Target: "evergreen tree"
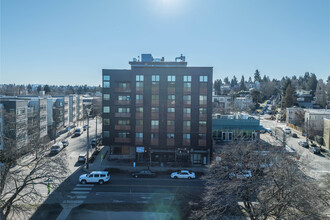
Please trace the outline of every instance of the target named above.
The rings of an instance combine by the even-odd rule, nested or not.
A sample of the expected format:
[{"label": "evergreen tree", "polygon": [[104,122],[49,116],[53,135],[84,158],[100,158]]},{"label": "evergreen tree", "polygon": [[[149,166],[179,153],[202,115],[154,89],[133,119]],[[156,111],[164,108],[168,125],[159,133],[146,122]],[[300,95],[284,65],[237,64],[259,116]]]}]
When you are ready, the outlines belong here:
[{"label": "evergreen tree", "polygon": [[253,78],[249,77],[248,83],[252,83],[252,79]]},{"label": "evergreen tree", "polygon": [[261,78],[259,70],[257,69],[254,74],[254,82],[258,81],[259,83],[261,80]]},{"label": "evergreen tree", "polygon": [[233,87],[237,85],[238,84],[236,76],[234,75],[232,80],[231,81],[231,87]]},{"label": "evergreen tree", "polygon": [[307,83],[307,89],[312,91],[313,96],[315,93],[316,88],[317,84],[317,79],[315,74],[313,73],[312,73]]},{"label": "evergreen tree", "polygon": [[284,98],[284,108],[292,107],[294,105],[295,99],[295,93],[294,89],[291,84],[291,83],[287,86]]},{"label": "evergreen tree", "polygon": [[216,79],[218,80],[215,80],[213,87],[214,87],[216,94],[220,94],[221,90],[221,87],[222,83],[221,79]]},{"label": "evergreen tree", "polygon": [[240,82],[240,91],[246,91],[247,89],[245,85],[245,81],[244,76],[243,74]]},{"label": "evergreen tree", "polygon": [[50,87],[47,85],[45,85],[44,88],[45,94],[49,94],[50,92]]},{"label": "evergreen tree", "polygon": [[37,88],[37,89],[38,95],[41,90],[42,92],[42,88],[40,84]]},{"label": "evergreen tree", "polygon": [[224,78],[224,82],[227,86],[228,85],[230,84],[228,77],[226,77]]},{"label": "evergreen tree", "polygon": [[315,90],[316,103],[320,105],[323,108],[325,108],[326,104],[326,88],[325,84],[324,84],[322,79],[320,79],[317,84],[316,91]]},{"label": "evergreen tree", "polygon": [[31,94],[32,92],[32,87],[29,83],[27,87],[28,94]]}]

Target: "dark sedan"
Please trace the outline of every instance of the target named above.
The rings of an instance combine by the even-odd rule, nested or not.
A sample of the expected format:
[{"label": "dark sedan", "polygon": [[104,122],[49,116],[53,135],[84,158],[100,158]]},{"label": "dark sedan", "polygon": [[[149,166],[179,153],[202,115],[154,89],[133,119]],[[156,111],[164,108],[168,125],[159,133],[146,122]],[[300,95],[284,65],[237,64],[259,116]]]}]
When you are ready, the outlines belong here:
[{"label": "dark sedan", "polygon": [[64,140],[66,139],[62,140],[63,147],[67,147],[69,144],[68,140]]},{"label": "dark sedan", "polygon": [[141,171],[133,173],[132,174],[133,177],[138,178],[149,178],[156,177],[156,173],[154,173],[149,170],[141,170]]}]

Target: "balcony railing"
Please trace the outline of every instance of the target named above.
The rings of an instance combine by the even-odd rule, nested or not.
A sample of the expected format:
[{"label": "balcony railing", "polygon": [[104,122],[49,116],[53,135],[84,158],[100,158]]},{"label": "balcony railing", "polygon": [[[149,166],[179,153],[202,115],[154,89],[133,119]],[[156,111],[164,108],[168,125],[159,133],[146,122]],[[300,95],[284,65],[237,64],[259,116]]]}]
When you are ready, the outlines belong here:
[{"label": "balcony railing", "polygon": [[115,88],[115,92],[131,92],[131,89],[129,88]]},{"label": "balcony railing", "polygon": [[175,120],[175,113],[167,113],[167,120]]},{"label": "balcony railing", "polygon": [[130,100],[116,100],[115,103],[117,105],[130,105]]},{"label": "balcony railing", "polygon": [[207,105],[207,100],[200,100],[199,103],[201,105]]},{"label": "balcony railing", "polygon": [[115,130],[130,130],[131,126],[130,128],[130,125],[115,125]]},{"label": "balcony railing", "polygon": [[142,125],[138,125],[136,126],[135,127],[135,131],[138,132],[143,132],[143,126]]},{"label": "balcony railing", "polygon": [[186,105],[190,106],[191,104],[191,100],[184,100],[183,103],[184,106],[188,106]]},{"label": "balcony railing", "polygon": [[207,94],[207,88],[200,88],[200,94],[205,94],[203,95]]},{"label": "balcony railing", "polygon": [[143,105],[143,100],[136,100],[136,105]]},{"label": "balcony railing", "polygon": [[158,139],[151,139],[151,145],[158,145]]},{"label": "balcony railing", "polygon": [[174,138],[170,138],[172,139],[167,139],[167,146],[174,146],[175,144]]},{"label": "balcony railing", "polygon": [[183,94],[191,94],[191,87],[187,88],[184,88],[183,92],[185,93]]},{"label": "balcony railing", "polygon": [[199,114],[199,120],[207,120],[207,114]]},{"label": "balcony railing", "polygon": [[175,100],[167,100],[167,106],[175,106]]},{"label": "balcony railing", "polygon": [[143,112],[137,112],[135,115],[136,119],[143,119]]},{"label": "balcony railing", "polygon": [[199,126],[199,133],[206,133],[207,129],[205,126]]},{"label": "balcony railing", "polygon": [[130,138],[122,138],[116,137],[115,140],[116,143],[130,143],[131,139],[130,141]]},{"label": "balcony railing", "polygon": [[151,91],[153,95],[154,94],[159,94],[159,87],[152,87]]},{"label": "balcony railing", "polygon": [[175,94],[175,88],[171,87],[169,87],[168,90],[168,94]]},{"label": "balcony railing", "polygon": [[136,138],[135,140],[135,144],[138,145],[142,145],[143,143],[143,139],[141,138]]},{"label": "balcony railing", "polygon": [[152,106],[159,106],[159,100],[152,100],[151,103]]},{"label": "balcony railing", "polygon": [[185,140],[184,138],[182,145],[185,146],[190,146],[190,140]]},{"label": "balcony railing", "polygon": [[136,93],[143,93],[143,87],[136,87]]},{"label": "balcony railing", "polygon": [[170,133],[174,133],[175,131],[175,126],[167,126],[167,132]]},{"label": "balcony railing", "polygon": [[115,117],[131,117],[131,114],[129,113],[125,113],[119,112],[121,113],[115,113]]},{"label": "balcony railing", "polygon": [[191,129],[189,125],[189,127],[185,126],[183,128],[183,132],[185,133],[189,133]]},{"label": "balcony railing", "polygon": [[190,120],[191,118],[191,114],[183,114],[183,119],[186,120]]},{"label": "balcony railing", "polygon": [[199,146],[206,146],[206,140],[200,139],[198,142]]},{"label": "balcony railing", "polygon": [[154,132],[158,132],[159,130],[159,126],[157,125],[152,125],[151,127],[151,131]]},{"label": "balcony railing", "polygon": [[152,114],[151,112],[151,119],[159,119],[159,113],[157,113],[153,112]]}]

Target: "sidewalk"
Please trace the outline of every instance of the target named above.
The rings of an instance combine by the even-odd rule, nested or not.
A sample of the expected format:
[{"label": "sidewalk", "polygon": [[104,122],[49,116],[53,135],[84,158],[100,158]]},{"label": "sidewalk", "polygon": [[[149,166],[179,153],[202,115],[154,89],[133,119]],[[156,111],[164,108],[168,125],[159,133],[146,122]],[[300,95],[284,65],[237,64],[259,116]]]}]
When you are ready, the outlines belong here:
[{"label": "sidewalk", "polygon": [[[128,162],[120,160],[110,160],[109,157],[109,148],[105,146],[104,146],[98,154],[95,159],[94,162],[89,164],[89,169],[84,168],[82,169],[86,172],[97,170],[103,170],[106,168],[113,168],[121,170],[119,171],[129,172],[133,172],[149,168],[149,163],[144,164],[146,165],[141,165],[137,163],[136,164],[134,168],[133,163],[134,162]],[[168,166],[164,165],[163,167],[158,165],[159,166],[151,165],[150,170],[157,172],[167,172],[169,173],[178,170],[190,170],[194,172],[205,173],[207,170],[207,166]],[[103,155],[103,160],[101,160],[101,155]]]}]

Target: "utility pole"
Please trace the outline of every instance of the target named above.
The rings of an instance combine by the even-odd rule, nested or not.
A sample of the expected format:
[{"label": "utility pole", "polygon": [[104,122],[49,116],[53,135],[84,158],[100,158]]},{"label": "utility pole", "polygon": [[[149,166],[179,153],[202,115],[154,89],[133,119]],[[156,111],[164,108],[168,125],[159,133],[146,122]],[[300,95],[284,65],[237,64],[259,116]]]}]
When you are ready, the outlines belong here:
[{"label": "utility pole", "polygon": [[90,144],[89,139],[89,120],[88,113],[88,109],[86,109],[87,119],[87,152],[86,165],[86,169],[89,169],[89,147],[90,149],[89,142]]}]

